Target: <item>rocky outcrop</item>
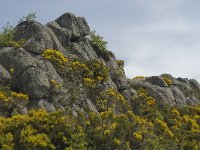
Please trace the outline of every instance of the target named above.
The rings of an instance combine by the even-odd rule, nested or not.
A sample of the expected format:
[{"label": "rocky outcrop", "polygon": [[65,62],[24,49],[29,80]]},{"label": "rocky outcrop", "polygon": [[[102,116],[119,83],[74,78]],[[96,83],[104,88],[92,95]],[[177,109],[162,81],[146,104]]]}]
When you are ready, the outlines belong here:
[{"label": "rocky outcrop", "polygon": [[14,34],[15,40],[19,40],[24,39],[25,41],[24,45],[23,43],[23,48],[27,50],[29,52],[36,54],[41,54],[45,51],[44,50],[49,48],[52,49],[57,49],[64,50],[63,46],[60,43],[57,37],[52,30],[41,24],[35,21],[24,21],[16,26]]},{"label": "rocky outcrop", "polygon": [[[108,89],[114,89],[124,96],[129,104],[133,96],[137,95],[137,90],[141,88],[145,89],[149,95],[159,102],[164,102],[173,105],[177,105],[181,106],[186,105],[196,105],[200,104],[200,85],[196,80],[192,80],[180,78],[175,78],[169,74],[163,74],[159,76],[155,76],[135,79],[127,79],[122,66],[116,59],[113,53],[107,50],[106,51],[102,51],[91,44],[91,40],[88,36],[90,29],[85,19],[86,18],[78,17],[71,13],[65,13],[55,20],[43,25],[35,21],[26,21],[17,25],[15,29],[14,40],[20,40],[24,38],[25,42],[22,46],[23,48],[6,47],[0,49],[0,84],[11,84],[13,90],[28,94],[31,100],[27,107],[29,109],[35,107],[45,109],[49,111],[54,111],[58,108],[63,109],[70,106],[73,110],[74,115],[77,109],[84,111],[84,109],[90,109],[97,112],[95,107],[95,103],[100,93]],[[45,59],[41,54],[47,49],[54,49],[63,53],[63,55],[71,61],[77,61],[91,63],[95,60],[101,62],[109,70],[107,79],[104,82],[98,83],[98,88],[91,89],[85,86],[80,75],[74,74],[69,66],[64,69],[58,68],[50,61]],[[52,85],[52,80],[57,87]]]},{"label": "rocky outcrop", "polygon": [[89,34],[90,30],[90,29],[85,19],[85,18],[80,17],[76,17],[74,14],[70,13],[65,13],[55,20],[59,25],[60,27],[64,28],[69,31],[71,35],[71,39],[73,40],[77,40]]},{"label": "rocky outcrop", "polygon": [[[199,95],[196,93],[200,93],[198,91],[198,82],[195,82],[195,80],[192,80],[193,82],[193,84],[189,83],[192,81],[187,79],[177,78],[177,79],[172,76],[172,75],[167,74],[163,74],[160,76],[156,76],[140,79],[132,79],[130,82],[131,87],[135,89],[138,89],[142,88],[146,90],[150,96],[159,101],[163,101],[171,105],[176,105],[183,106],[189,104],[195,105],[199,105],[200,103],[199,99],[200,99]],[[171,85],[168,85],[163,79],[163,77],[165,77],[169,80],[171,81]]]}]

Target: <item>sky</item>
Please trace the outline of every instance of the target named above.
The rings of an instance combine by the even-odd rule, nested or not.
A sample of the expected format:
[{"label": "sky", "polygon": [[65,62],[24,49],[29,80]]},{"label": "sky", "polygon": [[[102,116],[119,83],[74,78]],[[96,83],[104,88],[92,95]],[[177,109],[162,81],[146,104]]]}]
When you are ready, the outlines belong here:
[{"label": "sky", "polygon": [[167,73],[171,74],[175,77],[192,78],[196,79],[200,82],[200,10],[200,0],[98,0],[28,0],[0,0],[0,27],[4,26],[8,22],[15,26],[21,17],[33,12],[37,12],[37,21],[38,21],[44,24],[57,18],[65,12],[72,12],[76,15],[85,17],[90,26],[91,30],[96,30],[108,43],[108,49],[115,53],[117,59],[121,59],[125,61],[125,70],[127,77],[131,78],[139,75],[148,76],[159,75],[163,73]]}]

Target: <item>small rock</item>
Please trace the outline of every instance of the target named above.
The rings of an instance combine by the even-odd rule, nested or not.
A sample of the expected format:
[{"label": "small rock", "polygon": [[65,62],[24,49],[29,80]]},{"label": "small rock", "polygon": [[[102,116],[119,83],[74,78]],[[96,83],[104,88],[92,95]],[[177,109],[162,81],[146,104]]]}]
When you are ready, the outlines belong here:
[{"label": "small rock", "polygon": [[0,64],[0,85],[7,85],[11,79],[11,77],[8,71]]}]

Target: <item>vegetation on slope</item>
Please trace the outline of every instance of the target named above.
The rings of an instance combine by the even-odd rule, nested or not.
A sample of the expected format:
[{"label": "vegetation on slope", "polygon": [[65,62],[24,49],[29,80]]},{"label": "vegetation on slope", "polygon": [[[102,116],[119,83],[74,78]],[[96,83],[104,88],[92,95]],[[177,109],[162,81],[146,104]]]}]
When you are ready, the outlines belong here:
[{"label": "vegetation on slope", "polygon": [[[13,149],[66,149],[98,149],[102,150],[105,149],[109,150],[118,149],[193,149],[199,150],[200,146],[200,125],[200,108],[189,106],[180,108],[176,107],[172,107],[161,103],[157,103],[146,91],[142,89],[138,92],[138,96],[132,98],[131,106],[129,105],[124,97],[120,93],[113,89],[109,89],[103,92],[97,94],[100,96],[96,102],[98,112],[89,110],[86,112],[79,111],[75,116],[71,107],[65,109],[50,113],[42,109],[29,111],[28,114],[23,115],[19,114],[13,114],[9,117],[0,117],[0,149],[6,150]],[[26,101],[28,97],[26,95],[14,93],[8,96],[1,91],[1,104],[14,103],[6,101],[11,98],[15,101],[20,98]]]}]

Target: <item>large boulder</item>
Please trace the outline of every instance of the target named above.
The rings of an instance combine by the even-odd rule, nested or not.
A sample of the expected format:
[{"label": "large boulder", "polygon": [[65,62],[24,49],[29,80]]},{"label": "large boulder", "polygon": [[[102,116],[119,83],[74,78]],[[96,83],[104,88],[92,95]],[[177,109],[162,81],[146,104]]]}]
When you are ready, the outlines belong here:
[{"label": "large boulder", "polygon": [[1,49],[0,54],[0,64],[1,64],[8,70],[13,70],[13,72],[12,76],[14,77],[18,76],[29,68],[32,67],[36,67],[36,65],[34,57],[28,52],[24,49],[22,48],[16,49],[9,47]]},{"label": "large boulder", "polygon": [[23,47],[28,51],[35,54],[41,54],[47,49],[55,49],[63,51],[64,49],[62,45],[60,43],[58,39],[52,30],[41,24],[35,21],[24,21],[16,26],[14,34],[14,38],[15,40],[19,40],[24,39],[25,41]]},{"label": "large boulder", "polygon": [[57,83],[62,84],[62,79],[58,74],[51,63],[44,59],[42,56],[38,55],[33,55],[22,48],[16,49],[9,47],[7,48],[1,49],[0,54],[0,64],[1,64],[8,70],[12,69],[13,70],[12,75],[12,88],[18,91],[28,94],[30,98],[34,99],[38,99],[44,97],[48,97],[50,92],[51,86],[50,84],[51,80],[55,80]]},{"label": "large boulder", "polygon": [[71,35],[71,39],[74,40],[80,39],[80,38],[85,36],[89,34],[90,30],[90,29],[87,22],[86,22],[85,18],[80,17],[76,17],[73,13],[65,13],[55,20],[60,26],[61,27],[67,29],[69,32],[70,30]]},{"label": "large boulder", "polygon": [[21,74],[15,78],[14,79],[13,83],[14,89],[19,90],[24,93],[28,94],[30,98],[38,99],[44,97],[48,97],[49,95],[50,88],[50,84],[46,74],[44,71],[39,68],[35,67],[31,67],[29,68]]},{"label": "large boulder", "polygon": [[49,48],[53,48],[53,44],[51,38],[51,37],[48,33],[47,29],[41,24],[37,22],[33,21],[24,21],[16,26],[15,31],[14,37],[16,41],[17,40],[25,39],[26,41],[24,45],[24,48],[30,52],[38,54],[42,54],[44,50]]}]

